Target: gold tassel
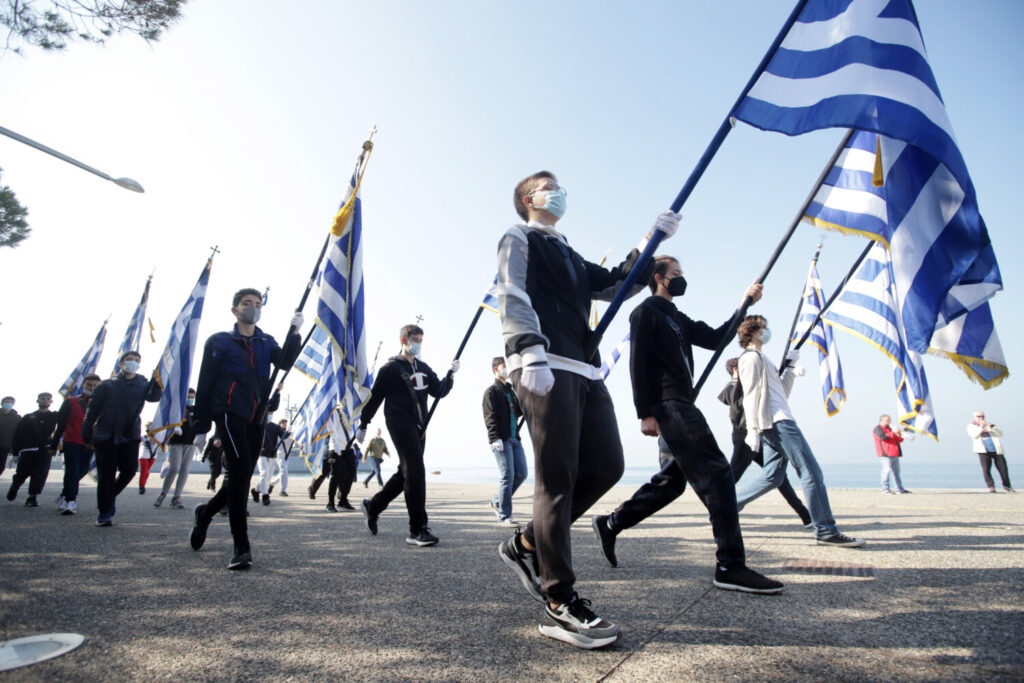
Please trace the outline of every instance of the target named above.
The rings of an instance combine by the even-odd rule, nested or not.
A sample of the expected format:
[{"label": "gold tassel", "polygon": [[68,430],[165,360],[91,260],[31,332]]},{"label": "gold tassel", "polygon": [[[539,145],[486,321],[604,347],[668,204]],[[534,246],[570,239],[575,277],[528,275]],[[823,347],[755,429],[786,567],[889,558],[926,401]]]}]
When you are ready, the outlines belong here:
[{"label": "gold tassel", "polygon": [[880,136],[876,140],[876,154],[875,165],[873,173],[872,182],[875,187],[882,187],[884,183],[882,161],[882,154],[880,140]]}]

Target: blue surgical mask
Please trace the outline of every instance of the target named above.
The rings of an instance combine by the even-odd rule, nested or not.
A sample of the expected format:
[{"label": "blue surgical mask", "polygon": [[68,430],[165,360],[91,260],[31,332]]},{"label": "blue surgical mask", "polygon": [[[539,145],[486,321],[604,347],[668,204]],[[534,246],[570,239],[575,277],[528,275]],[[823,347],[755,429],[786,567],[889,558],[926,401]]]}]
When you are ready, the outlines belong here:
[{"label": "blue surgical mask", "polygon": [[195,402],[195,398],[193,397],[187,397],[186,400],[186,406],[194,406]]},{"label": "blue surgical mask", "polygon": [[126,360],[128,361],[123,361],[122,366],[125,372],[129,374],[133,374],[138,372],[140,365],[139,361],[133,360]]},{"label": "blue surgical mask", "polygon": [[411,356],[416,357],[420,354],[422,345],[421,342],[409,342],[406,347],[407,353]]},{"label": "blue surgical mask", "polygon": [[0,403],[0,407],[1,407],[6,410],[12,410],[15,404],[11,402],[5,402],[1,404]]},{"label": "blue surgical mask", "polygon": [[766,344],[770,342],[771,338],[771,330],[768,328],[764,328],[761,334],[761,338],[762,344]]},{"label": "blue surgical mask", "polygon": [[566,192],[562,188],[552,191],[539,191],[534,193],[535,202],[534,206],[536,206],[536,198],[541,197],[545,198],[545,204],[540,207],[536,207],[547,211],[556,217],[560,218],[566,213]]}]

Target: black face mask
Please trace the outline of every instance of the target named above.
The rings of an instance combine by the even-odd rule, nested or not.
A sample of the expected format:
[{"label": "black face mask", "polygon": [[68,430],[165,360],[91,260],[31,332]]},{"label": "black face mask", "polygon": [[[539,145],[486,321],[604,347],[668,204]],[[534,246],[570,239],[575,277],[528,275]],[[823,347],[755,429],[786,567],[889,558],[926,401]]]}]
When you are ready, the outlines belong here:
[{"label": "black face mask", "polygon": [[679,297],[684,295],[687,287],[687,280],[681,275],[669,280],[667,288],[669,294],[674,297]]}]

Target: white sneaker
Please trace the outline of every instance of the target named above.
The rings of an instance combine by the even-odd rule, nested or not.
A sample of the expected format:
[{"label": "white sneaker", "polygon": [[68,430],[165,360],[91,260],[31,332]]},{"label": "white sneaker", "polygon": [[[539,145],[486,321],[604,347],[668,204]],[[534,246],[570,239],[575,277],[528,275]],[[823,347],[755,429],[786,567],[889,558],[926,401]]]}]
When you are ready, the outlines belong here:
[{"label": "white sneaker", "polygon": [[63,515],[73,515],[77,513],[77,508],[76,501],[68,501],[65,508],[62,512]]},{"label": "white sneaker", "polygon": [[67,505],[68,505],[63,496],[58,499],[57,510],[59,512],[63,512],[67,509]]},{"label": "white sneaker", "polygon": [[512,528],[519,528],[520,524],[517,521],[510,517],[500,520],[500,526]]}]

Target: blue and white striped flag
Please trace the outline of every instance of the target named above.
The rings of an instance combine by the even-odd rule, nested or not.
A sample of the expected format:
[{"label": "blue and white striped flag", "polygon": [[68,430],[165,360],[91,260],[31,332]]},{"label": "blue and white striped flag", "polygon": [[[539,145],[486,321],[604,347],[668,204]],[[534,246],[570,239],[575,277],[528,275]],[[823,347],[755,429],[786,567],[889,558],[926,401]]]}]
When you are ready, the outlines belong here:
[{"label": "blue and white striped flag", "polygon": [[119,361],[124,354],[130,351],[139,352],[143,332],[152,276],[152,274],[147,280],[142,297],[132,317],[121,344],[111,375],[112,378],[117,375],[120,369]]},{"label": "blue and white striped flag", "polygon": [[978,210],[975,191],[928,61],[914,9],[909,0],[817,0],[808,2],[748,94],[735,109],[732,115],[758,128],[794,135],[830,127],[847,127],[879,134],[886,194],[885,227],[880,226],[876,237],[890,246],[897,294],[909,348],[925,353],[941,312],[946,321],[978,306],[1003,287],[986,228]]},{"label": "blue and white striped flag", "polygon": [[314,476],[318,476],[321,468],[320,459],[315,457],[315,449],[319,450],[314,444],[314,425],[315,419],[313,413],[317,386],[314,386],[301,406],[293,421],[293,437],[298,447],[300,456],[305,462],[308,469]]},{"label": "blue and white striped flag", "polygon": [[[838,350],[831,327],[823,324],[820,318],[805,342],[817,348],[818,352],[820,378],[825,409],[829,417],[837,414],[846,399],[846,395]],[[824,305],[825,301],[816,267],[816,259],[811,263],[803,295],[803,302],[797,325],[794,330],[793,341],[798,341],[817,318],[819,313]]]},{"label": "blue and white striped flag", "polygon": [[492,283],[486,291],[480,306],[500,316],[499,302],[497,296],[497,282],[498,276],[496,274]]},{"label": "blue and white striped flag", "polygon": [[627,332],[622,341],[617,345],[603,362],[601,370],[602,379],[606,380],[608,376],[628,347],[630,343],[630,332]]},{"label": "blue and white striped flag", "polygon": [[198,332],[212,265],[212,257],[206,263],[197,283],[173,324],[168,342],[153,373],[153,377],[161,387],[162,394],[148,434],[164,450],[175,429],[184,423],[184,412],[194,353],[197,346]]},{"label": "blue and white striped flag", "polygon": [[[874,133],[856,132],[849,141],[806,212],[804,219],[820,227],[865,236],[888,244],[891,236],[894,246],[902,243],[901,235],[912,236],[921,232],[889,231],[889,196],[900,193],[896,184],[909,182],[905,174],[890,174],[878,152],[887,148]],[[990,287],[994,277],[998,277],[998,268],[990,246],[983,250],[973,265],[950,290],[939,312],[936,326],[929,343],[928,353],[950,359],[972,379],[987,388],[998,385],[1009,374],[996,332],[989,304],[986,300],[968,311],[964,302],[975,298],[974,290]],[[915,287],[915,280],[909,273],[901,281],[899,265],[894,255],[893,268],[896,273],[896,300],[904,302],[902,309],[906,315],[908,293],[903,291],[907,283]],[[916,215],[929,213],[924,208],[914,207]]]},{"label": "blue and white striped flag", "polygon": [[826,323],[855,335],[876,347],[892,360],[894,381],[896,389],[900,423],[917,432],[930,435],[937,440],[937,430],[928,386],[920,354],[907,348],[894,291],[892,269],[888,251],[882,243],[876,243],[860,267],[824,315]]},{"label": "blue and white striped flag", "polygon": [[107,321],[105,321],[89,349],[59,389],[59,393],[66,399],[81,394],[83,380],[86,375],[95,373],[105,342]]},{"label": "blue and white striped flag", "polygon": [[318,327],[314,327],[309,339],[301,351],[293,366],[297,370],[318,384],[327,371],[330,360],[330,346],[327,334],[324,330]]},{"label": "blue and white striped flag", "polygon": [[331,372],[334,376],[337,402],[343,406],[343,413],[349,420],[347,427],[351,430],[351,418],[357,416],[370,396],[364,324],[364,286],[362,264],[362,222],[359,190],[368,150],[364,150],[358,160],[349,184],[346,197],[332,227],[333,240],[320,275],[320,295],[317,305],[316,325],[324,331],[330,344]]}]

